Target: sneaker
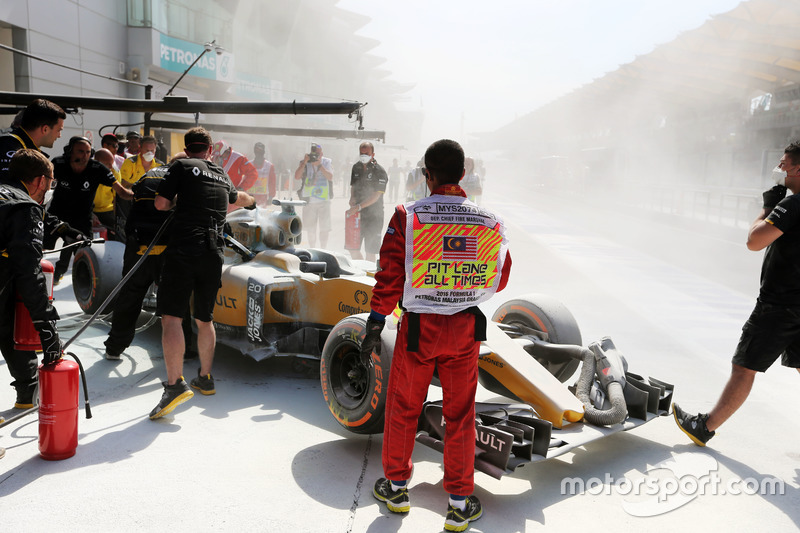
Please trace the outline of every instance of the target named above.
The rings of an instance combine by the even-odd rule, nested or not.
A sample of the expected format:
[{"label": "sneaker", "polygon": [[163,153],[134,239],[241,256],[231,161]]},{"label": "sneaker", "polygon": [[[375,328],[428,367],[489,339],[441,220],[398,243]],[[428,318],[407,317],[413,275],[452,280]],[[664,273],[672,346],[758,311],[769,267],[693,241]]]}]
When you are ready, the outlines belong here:
[{"label": "sneaker", "polygon": [[464,510],[459,509],[449,504],[444,529],[448,531],[462,531],[466,530],[470,522],[477,520],[482,516],[482,507],[479,500],[476,496],[471,495],[466,497]]},{"label": "sneaker", "polygon": [[379,500],[385,502],[389,511],[397,513],[407,513],[410,509],[409,497],[407,487],[403,487],[396,491],[392,491],[391,481],[385,478],[381,478],[376,481],[373,492],[374,497]]},{"label": "sneaker", "polygon": [[214,380],[211,374],[204,375],[200,375],[200,371],[198,368],[198,375],[196,378],[192,379],[190,383],[192,388],[199,390],[203,395],[215,395],[215,389]]},{"label": "sneaker", "polygon": [[194,394],[186,383],[182,377],[175,385],[168,385],[167,382],[161,382],[164,386],[164,392],[158,405],[150,413],[149,418],[152,420],[159,418],[173,411],[180,404],[192,398]]},{"label": "sneaker", "polygon": [[120,361],[121,359],[121,354],[116,354],[112,353],[107,350],[106,349],[105,355],[105,359],[111,361]]},{"label": "sneaker", "polygon": [[673,414],[676,422],[680,429],[696,444],[700,446],[706,446],[706,444],[716,433],[712,431],[708,431],[706,424],[708,418],[708,414],[689,415],[682,410],[677,404],[673,403]]}]

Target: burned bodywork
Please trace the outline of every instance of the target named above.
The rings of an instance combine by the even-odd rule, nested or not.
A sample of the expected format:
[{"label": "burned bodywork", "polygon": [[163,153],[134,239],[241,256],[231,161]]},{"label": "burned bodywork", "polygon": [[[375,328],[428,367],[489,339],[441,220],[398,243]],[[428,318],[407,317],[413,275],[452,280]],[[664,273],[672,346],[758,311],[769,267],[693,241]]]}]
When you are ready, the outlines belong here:
[{"label": "burned bodywork", "polygon": [[213,314],[218,342],[234,347],[258,360],[275,355],[290,355],[319,358],[328,333],[340,320],[350,315],[367,312],[374,282],[372,275],[344,255],[321,249],[307,249],[300,247],[302,223],[294,208],[299,202],[280,202],[280,211],[254,210],[238,210],[228,215],[228,220],[233,238],[244,246],[251,254],[230,247],[226,249],[221,284]]}]

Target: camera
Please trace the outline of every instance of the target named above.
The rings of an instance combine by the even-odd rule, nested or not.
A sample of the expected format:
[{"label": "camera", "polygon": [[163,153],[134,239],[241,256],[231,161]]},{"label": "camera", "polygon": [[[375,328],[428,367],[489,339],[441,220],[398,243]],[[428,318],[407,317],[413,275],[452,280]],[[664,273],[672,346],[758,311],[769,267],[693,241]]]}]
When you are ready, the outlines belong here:
[{"label": "camera", "polygon": [[319,158],[319,154],[315,151],[313,151],[308,154],[308,161],[312,163],[317,161]]}]

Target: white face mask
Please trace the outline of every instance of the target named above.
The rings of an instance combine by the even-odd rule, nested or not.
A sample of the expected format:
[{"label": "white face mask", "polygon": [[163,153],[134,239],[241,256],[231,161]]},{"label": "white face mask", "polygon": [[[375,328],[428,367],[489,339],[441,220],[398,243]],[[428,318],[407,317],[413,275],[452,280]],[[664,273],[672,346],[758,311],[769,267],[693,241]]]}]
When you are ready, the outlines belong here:
[{"label": "white face mask", "polygon": [[787,176],[787,172],[783,170],[776,166],[772,171],[772,179],[779,185],[785,186],[785,181]]},{"label": "white face mask", "polygon": [[359,159],[362,164],[368,164],[372,158],[372,156],[367,154],[360,154]]},{"label": "white face mask", "polygon": [[147,162],[149,162],[153,161],[154,157],[154,152],[150,151],[148,151],[142,155],[143,159]]}]

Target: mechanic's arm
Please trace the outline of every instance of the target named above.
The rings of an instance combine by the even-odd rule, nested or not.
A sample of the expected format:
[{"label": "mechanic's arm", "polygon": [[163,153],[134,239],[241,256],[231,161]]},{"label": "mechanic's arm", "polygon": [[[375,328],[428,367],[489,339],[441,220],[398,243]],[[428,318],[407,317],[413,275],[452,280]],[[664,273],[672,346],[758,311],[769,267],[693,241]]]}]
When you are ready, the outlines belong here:
[{"label": "mechanic's arm", "polygon": [[765,208],[757,219],[753,223],[749,231],[746,245],[749,250],[756,251],[762,250],[771,244],[784,233],[781,230],[774,226],[774,224],[766,219],[769,213]]},{"label": "mechanic's arm", "polygon": [[177,197],[176,195],[171,201],[162,196],[157,195],[154,200],[154,205],[157,210],[162,211],[168,211],[172,209],[176,203]]},{"label": "mechanic's arm", "polygon": [[133,191],[129,188],[124,187],[121,183],[115,181],[112,188],[118,196],[125,200],[132,200],[134,196]]},{"label": "mechanic's arm", "polygon": [[347,214],[350,214],[352,212],[357,212],[377,202],[383,193],[383,191],[376,191],[365,200],[363,200],[360,204],[356,204],[353,197],[352,192],[352,186],[351,188],[351,197],[350,201],[351,209],[347,210]]},{"label": "mechanic's arm", "polygon": [[[788,191],[786,187],[781,185],[776,185],[762,194],[763,202],[763,210],[752,224],[748,233],[747,244],[747,248],[753,251],[760,251],[768,246],[782,235],[783,231],[774,226],[776,220],[781,226],[787,219],[792,219],[797,215],[793,215],[792,211],[787,210],[790,206],[785,204],[778,210],[775,209],[785,198]],[[769,219],[770,215],[775,210],[775,215],[773,219]]]},{"label": "mechanic's arm", "polygon": [[34,322],[41,322],[55,320],[59,318],[57,311],[49,301],[46,280],[41,268],[43,231],[41,224],[44,210],[40,206],[26,205],[17,209],[16,213],[8,219],[10,240],[7,249],[8,263],[17,291]]},{"label": "mechanic's arm", "polygon": [[377,202],[384,193],[383,191],[375,191],[370,197],[365,200],[361,202],[360,207],[362,209],[371,205]]},{"label": "mechanic's arm", "polygon": [[233,205],[237,207],[243,207],[247,208],[257,205],[254,197],[243,191],[238,191],[237,198]]}]

